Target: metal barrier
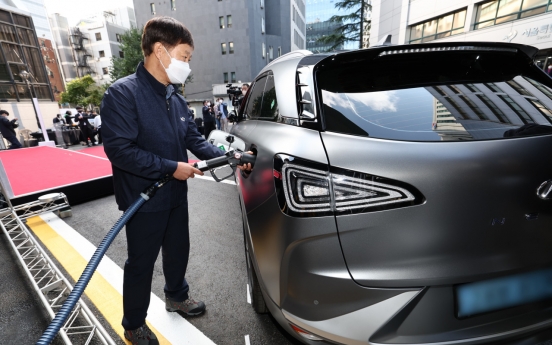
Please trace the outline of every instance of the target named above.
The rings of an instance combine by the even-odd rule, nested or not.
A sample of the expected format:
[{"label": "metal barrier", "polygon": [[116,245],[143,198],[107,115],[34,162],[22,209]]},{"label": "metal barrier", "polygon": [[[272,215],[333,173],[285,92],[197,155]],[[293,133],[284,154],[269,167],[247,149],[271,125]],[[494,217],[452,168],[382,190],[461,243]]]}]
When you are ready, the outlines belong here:
[{"label": "metal barrier", "polygon": [[[0,202],[4,208],[0,209],[0,226],[8,238],[11,246],[42,303],[49,315],[53,319],[72,290],[72,286],[55,265],[24,223],[28,218],[48,212],[61,211],[70,207],[68,201],[64,193],[53,193],[41,197],[36,201],[13,207],[2,185],[0,183]],[[58,333],[62,340],[67,344],[87,344],[100,342],[104,344],[115,345],[115,343],[83,301],[79,299],[72,311],[70,316]]]}]

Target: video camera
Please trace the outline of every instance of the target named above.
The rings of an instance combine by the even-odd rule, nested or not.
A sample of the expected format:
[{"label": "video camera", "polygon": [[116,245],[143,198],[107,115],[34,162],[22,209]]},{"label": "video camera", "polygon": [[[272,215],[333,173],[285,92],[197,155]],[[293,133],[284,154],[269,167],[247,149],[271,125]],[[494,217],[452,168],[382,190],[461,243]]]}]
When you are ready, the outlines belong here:
[{"label": "video camera", "polygon": [[232,84],[228,84],[226,85],[227,89],[227,93],[234,107],[239,107],[241,104],[242,99],[243,101],[243,95],[241,90],[241,86],[233,86]]}]

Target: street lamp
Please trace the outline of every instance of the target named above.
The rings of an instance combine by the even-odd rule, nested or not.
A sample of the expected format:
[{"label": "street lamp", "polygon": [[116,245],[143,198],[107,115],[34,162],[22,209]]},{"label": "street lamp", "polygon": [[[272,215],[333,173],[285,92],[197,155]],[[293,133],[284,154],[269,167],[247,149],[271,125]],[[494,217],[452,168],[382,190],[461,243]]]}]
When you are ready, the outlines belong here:
[{"label": "street lamp", "polygon": [[19,73],[19,74],[25,81],[31,96],[36,119],[37,119],[37,123],[42,132],[44,140],[43,142],[39,142],[39,146],[48,146],[55,147],[55,141],[50,141],[44,123],[40,109],[38,105],[38,100],[34,95],[30,86],[29,81],[31,77],[31,73],[24,70]]}]

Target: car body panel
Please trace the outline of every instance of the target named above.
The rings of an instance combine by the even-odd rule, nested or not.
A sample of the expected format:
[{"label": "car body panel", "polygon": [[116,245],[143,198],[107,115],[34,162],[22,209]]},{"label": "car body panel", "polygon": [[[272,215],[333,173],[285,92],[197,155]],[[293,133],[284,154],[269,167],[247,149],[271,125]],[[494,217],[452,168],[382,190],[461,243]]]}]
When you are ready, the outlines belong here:
[{"label": "car body panel", "polygon": [[[549,249],[552,245],[552,202],[538,198],[535,192],[541,183],[551,178],[552,161],[546,158],[552,143],[552,136],[546,136],[493,141],[416,143],[365,138],[329,133],[321,133],[332,166],[390,178],[412,185],[424,195],[426,202],[421,205],[390,210],[349,215],[336,216],[342,246],[348,267],[355,281],[365,286],[378,287],[406,287],[462,283],[544,266],[552,264],[552,253]],[[525,214],[538,213],[538,220],[527,220]],[[505,219],[505,223],[492,225],[494,218]]]}]

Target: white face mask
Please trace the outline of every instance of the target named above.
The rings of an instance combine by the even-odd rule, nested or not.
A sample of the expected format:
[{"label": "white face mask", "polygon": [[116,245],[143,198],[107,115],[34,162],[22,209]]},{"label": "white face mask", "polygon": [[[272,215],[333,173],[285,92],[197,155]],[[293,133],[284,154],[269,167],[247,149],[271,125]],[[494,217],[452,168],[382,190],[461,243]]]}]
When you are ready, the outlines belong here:
[{"label": "white face mask", "polygon": [[210,107],[211,105],[211,103],[209,101],[207,104],[207,107]]},{"label": "white face mask", "polygon": [[178,60],[170,55],[165,47],[164,48],[171,59],[171,63],[167,69],[159,58],[159,60],[164,68],[171,83],[176,84],[184,84],[187,78],[191,71],[188,63],[183,61]]},{"label": "white face mask", "polygon": [[245,96],[247,92],[247,90],[242,90],[242,94]]}]

